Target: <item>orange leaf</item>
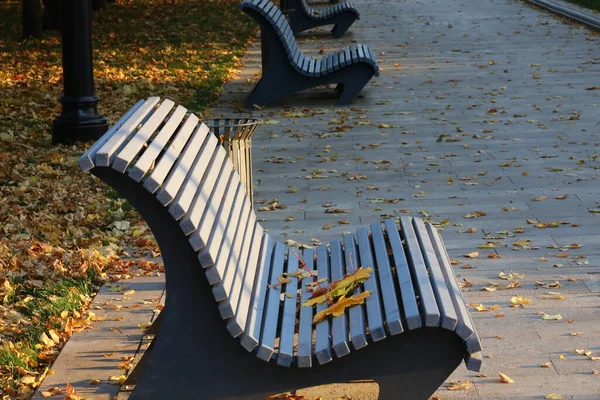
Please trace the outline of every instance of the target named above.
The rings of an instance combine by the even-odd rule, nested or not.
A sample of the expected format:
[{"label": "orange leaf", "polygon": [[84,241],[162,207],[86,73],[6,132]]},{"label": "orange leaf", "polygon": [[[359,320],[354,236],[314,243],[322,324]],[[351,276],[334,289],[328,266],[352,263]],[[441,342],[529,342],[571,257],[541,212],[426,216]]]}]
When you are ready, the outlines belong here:
[{"label": "orange leaf", "polygon": [[339,316],[343,314],[346,308],[356,305],[363,304],[366,298],[370,295],[370,291],[366,291],[351,297],[350,298],[342,297],[335,303],[326,309],[316,314],[312,321],[314,325],[315,324],[325,319],[328,315],[332,315],[335,317]]}]

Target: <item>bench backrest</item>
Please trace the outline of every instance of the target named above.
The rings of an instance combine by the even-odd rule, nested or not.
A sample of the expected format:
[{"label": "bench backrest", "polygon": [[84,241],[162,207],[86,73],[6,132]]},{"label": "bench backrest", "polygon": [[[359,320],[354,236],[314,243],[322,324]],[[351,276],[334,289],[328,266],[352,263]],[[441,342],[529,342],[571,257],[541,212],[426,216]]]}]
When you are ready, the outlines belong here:
[{"label": "bench backrest", "polygon": [[[310,59],[300,50],[298,46],[291,28],[283,12],[270,0],[244,0],[239,5],[240,9],[248,13],[252,16],[259,15],[262,17],[264,23],[272,28],[281,43],[288,58],[293,67],[300,70],[305,62]],[[262,27],[261,21],[256,20]]]},{"label": "bench backrest", "polygon": [[257,221],[252,205],[239,176],[225,150],[219,141],[199,119],[181,106],[177,106],[170,100],[152,97],[135,105],[100,139],[79,158],[79,165],[84,171],[102,167],[111,168],[142,184],[168,211],[180,226],[195,251],[210,283],[223,318],[232,318],[227,328],[239,334],[244,328],[248,317],[251,298],[255,284],[256,269],[264,249],[261,244],[267,236]]}]

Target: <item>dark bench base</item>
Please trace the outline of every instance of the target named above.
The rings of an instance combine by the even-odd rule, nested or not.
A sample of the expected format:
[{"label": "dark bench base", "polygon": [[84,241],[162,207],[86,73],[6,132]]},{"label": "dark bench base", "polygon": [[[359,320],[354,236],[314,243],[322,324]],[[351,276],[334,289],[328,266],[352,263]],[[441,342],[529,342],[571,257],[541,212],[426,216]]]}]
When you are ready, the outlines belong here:
[{"label": "dark bench base", "polygon": [[237,339],[231,338],[219,313],[209,286],[203,271],[198,265],[197,255],[192,249],[178,224],[154,197],[149,202],[147,193],[141,185],[131,185],[129,177],[108,168],[96,168],[92,172],[120,193],[137,209],[153,231],[161,249],[167,273],[167,301],[161,317],[160,330],[156,337],[142,374],[130,400],[165,399],[223,399],[256,400],[275,393],[316,385],[365,379],[372,379],[378,382],[380,389],[379,400],[404,399],[425,400],[435,391],[461,362],[465,353],[465,344],[454,332],[439,328],[424,328],[405,332],[376,343],[372,343],[365,349],[324,365],[316,365],[311,368],[281,367],[272,362],[266,363],[244,350]]},{"label": "dark bench base", "polygon": [[[328,25],[334,25],[331,31],[334,37],[338,38],[342,36],[348,29],[359,17],[358,12],[353,8],[348,8],[342,9],[336,13],[329,11],[331,15],[327,17],[323,16],[313,16],[309,15],[303,4],[299,4],[304,0],[281,0],[281,10],[287,15],[290,26],[294,34],[318,27]],[[327,13],[326,9],[321,11]]]}]

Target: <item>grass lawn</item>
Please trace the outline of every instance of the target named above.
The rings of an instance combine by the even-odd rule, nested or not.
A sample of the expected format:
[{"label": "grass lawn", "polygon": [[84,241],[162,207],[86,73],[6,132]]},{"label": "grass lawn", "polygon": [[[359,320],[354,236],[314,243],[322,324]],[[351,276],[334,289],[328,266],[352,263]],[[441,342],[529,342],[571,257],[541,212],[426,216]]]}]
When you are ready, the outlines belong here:
[{"label": "grass lawn", "polygon": [[[86,146],[51,146],[50,141],[51,122],[60,112],[59,99],[62,94],[62,78],[60,37],[57,32],[45,32],[43,39],[21,40],[20,1],[10,0],[0,3],[0,42],[0,84],[0,394],[3,399],[27,399],[47,373],[60,348],[72,333],[94,326],[94,315],[86,310],[100,283],[141,274],[156,274],[162,266],[147,262],[122,259],[124,246],[133,247],[133,255],[159,252],[151,233],[132,208],[91,175],[79,171],[75,162]],[[138,100],[152,95],[167,97],[204,116],[217,99],[224,84],[231,77],[256,27],[237,7],[238,0],[116,0],[106,11],[94,14],[93,26],[96,94],[100,97],[99,111],[112,123]]]},{"label": "grass lawn", "polygon": [[567,0],[568,2],[582,6],[593,10],[600,11],[600,0]]}]

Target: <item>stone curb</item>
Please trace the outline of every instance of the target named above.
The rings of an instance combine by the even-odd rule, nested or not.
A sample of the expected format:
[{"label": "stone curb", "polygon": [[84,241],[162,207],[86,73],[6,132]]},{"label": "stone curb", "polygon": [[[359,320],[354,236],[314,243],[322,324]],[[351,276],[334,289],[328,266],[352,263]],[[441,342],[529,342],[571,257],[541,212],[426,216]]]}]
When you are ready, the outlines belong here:
[{"label": "stone curb", "polygon": [[600,31],[600,16],[597,17],[590,12],[586,12],[580,11],[572,7],[568,6],[563,2],[559,2],[561,3],[545,0],[527,0],[527,1],[564,17],[572,19],[588,26],[596,30]]}]

